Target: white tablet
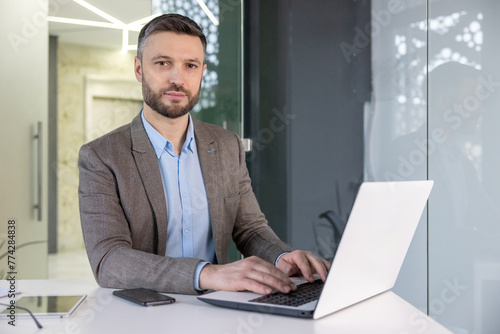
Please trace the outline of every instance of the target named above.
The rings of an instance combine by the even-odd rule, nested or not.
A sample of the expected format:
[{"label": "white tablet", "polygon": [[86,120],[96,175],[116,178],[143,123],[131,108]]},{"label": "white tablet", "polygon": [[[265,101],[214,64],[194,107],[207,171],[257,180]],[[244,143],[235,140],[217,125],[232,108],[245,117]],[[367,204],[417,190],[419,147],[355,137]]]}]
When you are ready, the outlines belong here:
[{"label": "white tablet", "polygon": [[[87,295],[38,295],[36,296],[23,296],[15,302],[15,306],[26,308],[32,312],[37,318],[52,317],[66,317],[72,314],[75,310],[83,301]],[[15,317],[21,317],[30,316],[28,312],[17,307],[15,309]],[[4,310],[0,313],[3,316],[10,316],[14,310],[13,309],[2,305],[0,308]],[[0,302],[6,304],[10,304],[10,300],[2,298]]]}]

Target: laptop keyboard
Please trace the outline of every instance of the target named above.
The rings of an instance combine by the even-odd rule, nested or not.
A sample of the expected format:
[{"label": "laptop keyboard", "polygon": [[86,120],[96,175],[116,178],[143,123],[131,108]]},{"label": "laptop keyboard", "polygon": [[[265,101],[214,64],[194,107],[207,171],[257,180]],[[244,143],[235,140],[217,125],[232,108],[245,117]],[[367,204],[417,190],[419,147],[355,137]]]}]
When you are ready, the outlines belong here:
[{"label": "laptop keyboard", "polygon": [[296,307],[310,302],[318,299],[324,286],[324,282],[320,279],[312,283],[305,283],[297,286],[296,290],[286,294],[278,291],[273,293],[269,295],[266,295],[250,300],[250,302],[253,302],[270,304]]}]

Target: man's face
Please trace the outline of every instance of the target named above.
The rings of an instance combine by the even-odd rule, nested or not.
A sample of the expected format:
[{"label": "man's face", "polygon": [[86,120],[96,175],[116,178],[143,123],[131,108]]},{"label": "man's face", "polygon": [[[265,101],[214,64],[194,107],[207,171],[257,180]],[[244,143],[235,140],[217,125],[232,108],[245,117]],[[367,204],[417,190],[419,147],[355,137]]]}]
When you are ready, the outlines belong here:
[{"label": "man's face", "polygon": [[197,104],[199,97],[202,77],[206,67],[203,63],[204,59],[204,53],[201,41],[198,37],[170,32],[158,32],[148,37],[142,56],[142,62],[135,58],[135,72],[137,80],[142,82],[143,99],[147,107],[168,118],[177,118],[185,115]]}]

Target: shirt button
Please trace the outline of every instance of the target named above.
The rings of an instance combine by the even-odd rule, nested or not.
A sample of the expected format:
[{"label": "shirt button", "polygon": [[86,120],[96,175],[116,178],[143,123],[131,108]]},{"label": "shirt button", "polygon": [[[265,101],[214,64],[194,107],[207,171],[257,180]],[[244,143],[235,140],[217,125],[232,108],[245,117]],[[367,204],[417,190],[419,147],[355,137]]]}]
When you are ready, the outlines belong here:
[{"label": "shirt button", "polygon": [[185,229],[184,231],[187,235],[189,233],[189,229]]},{"label": "shirt button", "polygon": [[182,193],[182,196],[185,197],[186,197],[186,193]]}]

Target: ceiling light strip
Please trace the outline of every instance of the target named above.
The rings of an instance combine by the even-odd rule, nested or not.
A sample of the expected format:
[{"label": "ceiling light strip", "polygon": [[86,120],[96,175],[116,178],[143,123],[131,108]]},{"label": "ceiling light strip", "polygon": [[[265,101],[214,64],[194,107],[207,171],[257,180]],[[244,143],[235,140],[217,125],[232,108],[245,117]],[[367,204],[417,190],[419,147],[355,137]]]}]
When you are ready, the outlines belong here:
[{"label": "ceiling light strip", "polygon": [[123,29],[122,38],[122,53],[127,53],[128,49],[128,47],[129,31],[127,29]]},{"label": "ceiling light strip", "polygon": [[118,29],[123,29],[123,27],[112,23],[85,20],[68,18],[49,16],[47,18],[48,21],[53,22],[72,24],[88,26],[101,27],[105,28]]},{"label": "ceiling light strip", "polygon": [[[86,20],[67,18],[50,16],[46,17],[48,21],[53,22],[98,27],[122,30],[122,52],[125,53],[129,50],[137,50],[137,45],[128,45],[129,35],[129,31],[140,31],[144,24],[156,17],[162,15],[161,13],[154,14],[136,21],[126,24],[90,4],[83,0],[73,0],[73,1],[98,15],[113,23]],[[211,19],[214,24],[218,25],[218,21],[202,1],[199,1],[200,5],[210,19]]]},{"label": "ceiling light strip", "polygon": [[203,1],[204,0],[197,0],[198,3],[202,9],[214,25],[218,26],[219,24],[219,22],[212,12],[209,9]]},{"label": "ceiling light strip", "polygon": [[124,23],[110,15],[90,4],[83,0],[72,0],[76,3],[82,6],[100,16],[111,22],[115,23],[116,25],[125,26],[125,23]]}]

